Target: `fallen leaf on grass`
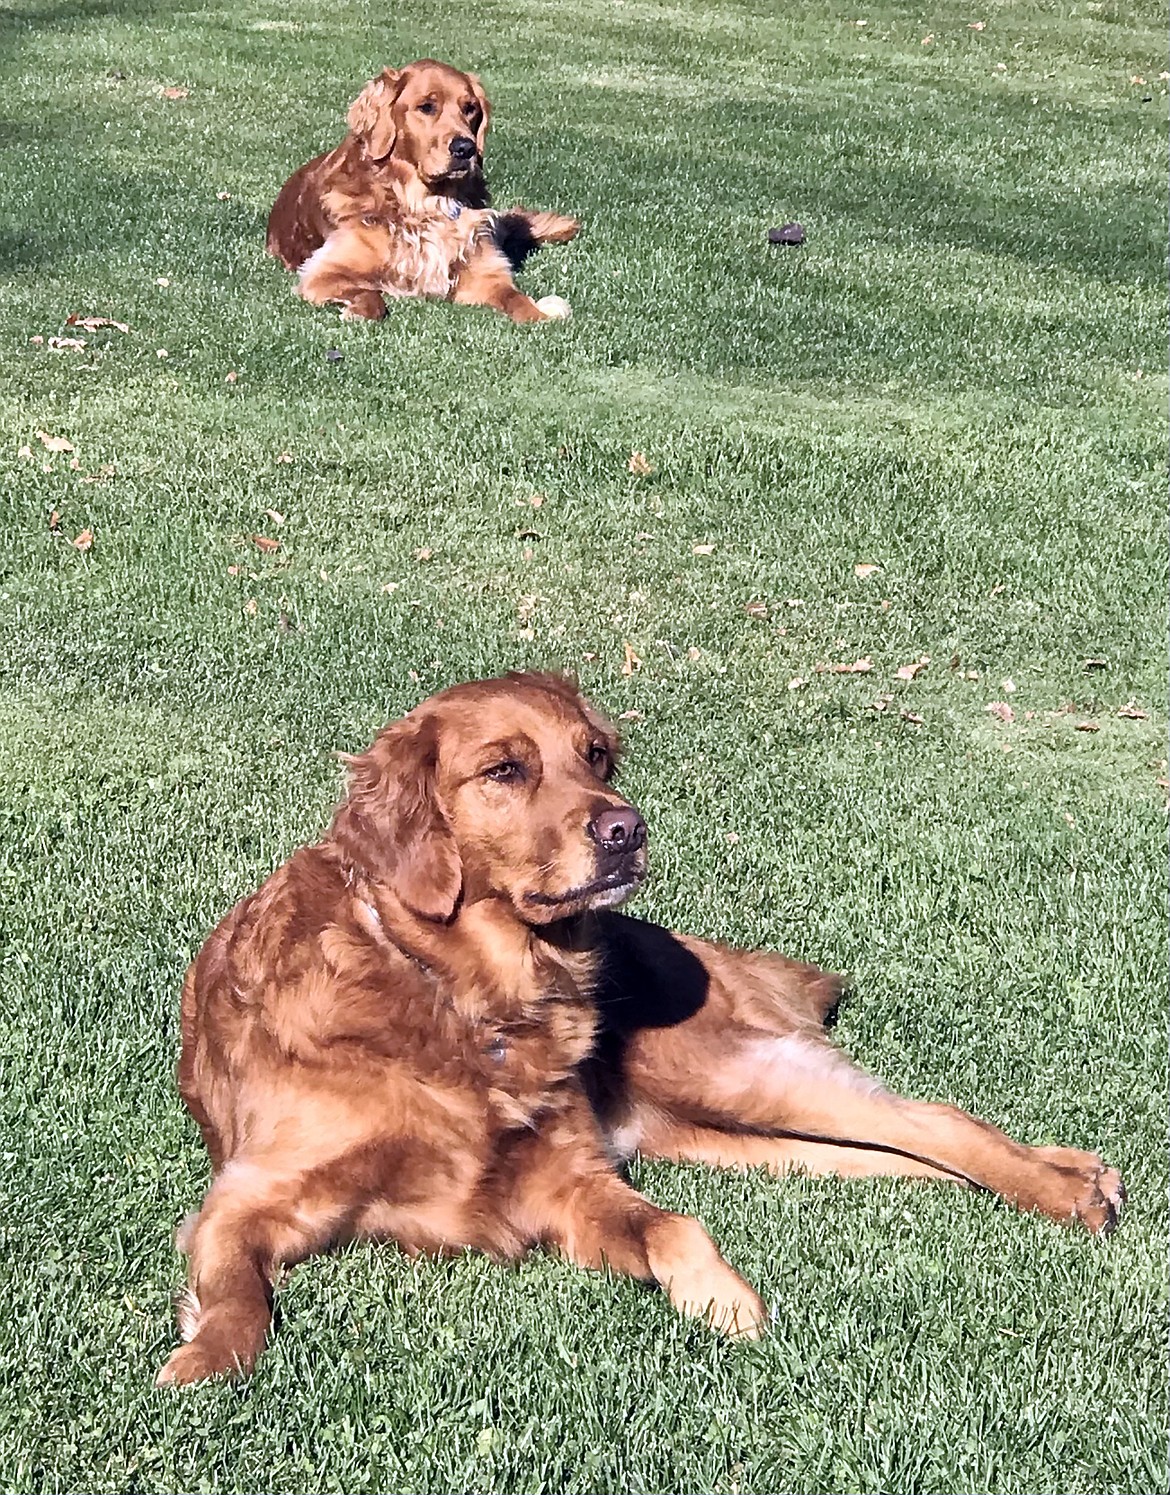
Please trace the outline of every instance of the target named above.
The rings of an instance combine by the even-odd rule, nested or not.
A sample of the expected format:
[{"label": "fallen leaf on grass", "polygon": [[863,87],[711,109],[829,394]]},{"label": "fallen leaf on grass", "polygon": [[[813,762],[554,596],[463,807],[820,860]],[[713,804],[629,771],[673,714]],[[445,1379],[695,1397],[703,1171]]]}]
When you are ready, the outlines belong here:
[{"label": "fallen leaf on grass", "polygon": [[623,721],[639,721],[643,719],[643,714],[635,709],[631,709],[619,714],[618,720]]},{"label": "fallen leaf on grass", "polygon": [[61,517],[59,511],[54,508],[48,517],[48,527],[53,533],[58,533],[60,529]]},{"label": "fallen leaf on grass", "polygon": [[84,316],[74,313],[67,316],[65,325],[71,327],[76,326],[91,331],[109,327],[127,335],[132,332],[130,326],[114,319],[102,316]]},{"label": "fallen leaf on grass", "polygon": [[1148,718],[1148,713],[1144,710],[1138,707],[1135,702],[1131,701],[1117,710],[1117,715],[1120,717],[1130,719],[1144,720]]},{"label": "fallen leaf on grass", "polygon": [[641,477],[651,475],[655,470],[654,465],[649,462],[643,453],[633,450],[627,464],[628,470],[632,475]]},{"label": "fallen leaf on grass", "polygon": [[762,601],[752,601],[745,605],[744,611],[749,617],[765,619],[768,615],[768,607],[766,603]]},{"label": "fallen leaf on grass", "polygon": [[1015,682],[1010,676],[1001,681],[1001,689],[1007,694],[1015,693],[1017,689]]},{"label": "fallen leaf on grass", "polygon": [[911,725],[924,725],[925,721],[924,717],[917,713],[904,710],[900,712],[901,719]]},{"label": "fallen leaf on grass", "polygon": [[32,458],[33,453],[30,445],[24,443],[18,450],[17,455],[19,459],[28,460]]},{"label": "fallen leaf on grass", "polygon": [[258,534],[254,534],[250,536],[252,542],[257,548],[266,553],[273,553],[280,549],[280,542],[273,538]]},{"label": "fallen leaf on grass", "polygon": [[928,34],[922,38],[920,45],[924,47],[932,45],[935,39],[933,34]]},{"label": "fallen leaf on grass", "polygon": [[702,651],[698,647],[690,646],[687,650],[687,658],[692,662],[699,662],[702,658]]},{"label": "fallen leaf on grass", "polygon": [[867,656],[850,663],[838,663],[834,664],[820,663],[814,666],[815,673],[854,674],[864,674],[872,671],[873,667],[872,658]]},{"label": "fallen leaf on grass", "polygon": [[116,465],[112,463],[106,463],[99,466],[97,473],[84,475],[80,479],[80,483],[89,484],[103,482],[117,475]]},{"label": "fallen leaf on grass", "polygon": [[1082,668],[1086,672],[1091,672],[1097,670],[1103,670],[1108,668],[1108,661],[1104,658],[1086,658],[1083,662]]},{"label": "fallen leaf on grass", "polygon": [[880,713],[884,712],[893,704],[894,696],[888,693],[882,693],[875,698],[870,704],[870,708]]},{"label": "fallen leaf on grass", "polygon": [[692,546],[692,554],[699,556],[704,556],[711,555],[716,548],[714,544],[706,543],[704,544],[696,544]]},{"label": "fallen leaf on grass", "polygon": [[979,32],[984,31],[986,22],[981,21],[975,21],[977,22],[968,23],[968,29],[969,29]]},{"label": "fallen leaf on grass", "polygon": [[853,567],[854,575],[859,579],[865,580],[872,576],[881,572],[882,568],[879,564],[868,562],[858,562]]},{"label": "fallen leaf on grass", "polygon": [[1007,584],[999,583],[994,586],[989,594],[990,598],[995,598],[1004,592]]},{"label": "fallen leaf on grass", "polygon": [[91,529],[86,528],[77,535],[71,543],[74,548],[82,552],[88,551],[92,548],[94,541],[94,536]]},{"label": "fallen leaf on grass", "polygon": [[422,563],[430,561],[433,557],[433,552],[431,548],[427,547],[421,547],[413,550],[413,557],[417,562]]},{"label": "fallen leaf on grass", "polygon": [[173,101],[184,99],[189,96],[189,89],[179,86],[169,86],[161,89],[161,97],[168,100]]},{"label": "fallen leaf on grass", "polygon": [[986,712],[996,717],[1001,721],[1007,723],[1014,721],[1014,710],[1007,702],[997,701],[988,704],[985,708]]},{"label": "fallen leaf on grass", "polygon": [[244,605],[243,612],[248,616],[256,616],[258,611],[258,605],[256,599],[252,598]]},{"label": "fallen leaf on grass", "polygon": [[76,449],[73,444],[64,437],[54,436],[39,429],[35,434],[47,451],[55,453],[72,452]]},{"label": "fallen leaf on grass", "polygon": [[225,375],[225,382],[229,384],[235,384],[238,380],[239,376],[236,371],[232,370]]},{"label": "fallen leaf on grass", "polygon": [[1085,721],[1083,722],[1078,722],[1074,724],[1074,730],[1080,732],[1097,733],[1100,729],[1099,724],[1092,721]]},{"label": "fallen leaf on grass", "polygon": [[787,687],[789,691],[793,691],[801,689],[807,686],[809,682],[806,677],[796,676],[789,680]]},{"label": "fallen leaf on grass", "polygon": [[922,655],[916,660],[898,668],[894,674],[897,679],[912,681],[930,665],[930,656]]},{"label": "fallen leaf on grass", "polygon": [[225,191],[220,191],[216,193],[217,201],[225,202],[231,200],[231,194]]},{"label": "fallen leaf on grass", "polygon": [[287,465],[293,463],[293,458],[290,452],[286,450],[279,453],[274,461],[279,465]]},{"label": "fallen leaf on grass", "polygon": [[234,564],[227,567],[227,574],[232,577],[235,577],[239,575],[242,568],[238,565]]},{"label": "fallen leaf on grass", "polygon": [[275,509],[269,508],[264,511],[266,516],[277,526],[282,526],[285,522],[285,517]]},{"label": "fallen leaf on grass", "polygon": [[641,667],[643,662],[628,641],[623,641],[624,658],[620,673],[627,677],[631,676]]},{"label": "fallen leaf on grass", "polygon": [[84,351],[87,345],[84,339],[74,338],[54,335],[49,337],[47,343],[48,349],[54,351],[72,351],[79,352]]}]

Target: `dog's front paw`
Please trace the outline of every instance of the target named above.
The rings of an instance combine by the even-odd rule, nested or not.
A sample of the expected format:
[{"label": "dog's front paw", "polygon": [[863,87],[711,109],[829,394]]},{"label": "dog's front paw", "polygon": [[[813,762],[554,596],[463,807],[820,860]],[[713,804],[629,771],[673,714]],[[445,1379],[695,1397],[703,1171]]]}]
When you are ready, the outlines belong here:
[{"label": "dog's front paw", "polygon": [[536,302],[537,309],[542,312],[545,318],[550,320],[567,321],[571,319],[572,313],[569,303],[558,295],[547,295]]},{"label": "dog's front paw", "polygon": [[185,1386],[216,1378],[240,1376],[245,1370],[236,1357],[219,1344],[197,1338],[173,1352],[156,1377],[155,1386]]}]

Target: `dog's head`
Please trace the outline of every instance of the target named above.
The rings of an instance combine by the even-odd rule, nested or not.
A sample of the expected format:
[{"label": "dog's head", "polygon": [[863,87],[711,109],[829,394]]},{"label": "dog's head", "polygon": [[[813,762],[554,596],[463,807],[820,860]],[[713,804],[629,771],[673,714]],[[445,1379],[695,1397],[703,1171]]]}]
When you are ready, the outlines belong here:
[{"label": "dog's head", "polygon": [[352,759],[349,795],[335,817],[331,835],[346,857],[366,875],[389,886],[406,907],[428,920],[449,921],[460,903],[489,898],[505,900],[523,922],[536,926],[625,901],[646,873],[646,828],[638,812],[610,787],[619,747],[614,729],[582,698],[573,681],[558,675],[527,673],[450,688],[420,705],[405,718],[385,729],[366,753]]},{"label": "dog's head", "polygon": [[414,172],[428,191],[442,194],[482,177],[484,148],[491,107],[478,77],[426,58],[399,69],[388,69],[367,85],[348,110],[348,127],[372,162],[391,162]]}]

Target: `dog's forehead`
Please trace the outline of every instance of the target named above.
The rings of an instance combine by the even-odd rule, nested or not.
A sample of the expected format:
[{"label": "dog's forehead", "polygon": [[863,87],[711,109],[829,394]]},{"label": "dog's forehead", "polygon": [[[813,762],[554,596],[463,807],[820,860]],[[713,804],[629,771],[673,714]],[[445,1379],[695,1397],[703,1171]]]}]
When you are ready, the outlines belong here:
[{"label": "dog's forehead", "polygon": [[428,94],[438,93],[448,97],[465,97],[470,100],[474,97],[470,79],[464,74],[444,64],[427,62],[422,64],[411,64],[406,70],[406,78],[399,97],[404,100],[425,98]]},{"label": "dog's forehead", "polygon": [[596,731],[579,697],[571,692],[547,688],[523,681],[479,682],[449,690],[423,706],[436,725],[440,756],[475,752],[481,745],[525,737],[548,752],[563,743],[568,747]]}]

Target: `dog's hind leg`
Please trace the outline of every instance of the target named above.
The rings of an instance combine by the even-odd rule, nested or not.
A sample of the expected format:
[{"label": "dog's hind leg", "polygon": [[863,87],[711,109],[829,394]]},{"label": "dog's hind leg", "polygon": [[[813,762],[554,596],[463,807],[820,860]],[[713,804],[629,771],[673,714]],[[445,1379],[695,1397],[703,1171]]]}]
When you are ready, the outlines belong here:
[{"label": "dog's hind leg", "polygon": [[1079,1221],[1092,1232],[1106,1232],[1114,1226],[1125,1195],[1119,1175],[1093,1154],[1072,1149],[1025,1146],[954,1106],[919,1102],[894,1096],[855,1066],[825,1039],[795,1033],[782,1037],[746,1032],[715,1061],[696,1033],[684,1048],[676,1030],[674,1062],[689,1078],[685,1098],[676,1086],[670,1103],[650,1095],[669,1116],[713,1130],[871,1150],[875,1161],[884,1153],[894,1153],[934,1171],[991,1190],[1023,1210],[1041,1213],[1057,1221]]}]

